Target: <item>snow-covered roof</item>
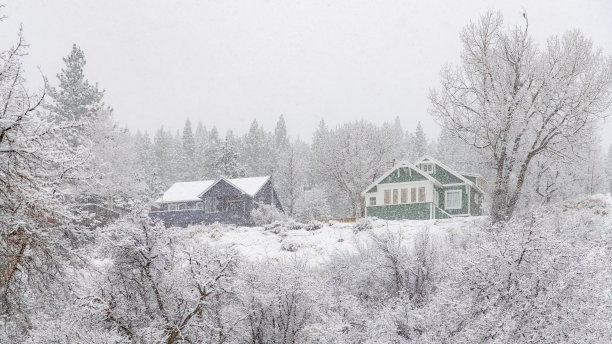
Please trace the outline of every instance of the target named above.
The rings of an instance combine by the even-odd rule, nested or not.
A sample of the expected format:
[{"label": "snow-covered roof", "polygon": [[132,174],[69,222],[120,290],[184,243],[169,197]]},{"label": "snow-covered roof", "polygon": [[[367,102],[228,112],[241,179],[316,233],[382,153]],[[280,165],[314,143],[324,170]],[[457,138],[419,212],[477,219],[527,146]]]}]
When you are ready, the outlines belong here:
[{"label": "snow-covered roof", "polygon": [[265,176],[261,177],[235,178],[231,179],[223,178],[216,180],[197,181],[187,182],[178,182],[173,184],[161,197],[156,200],[157,203],[179,202],[196,201],[201,200],[201,196],[221,180],[224,180],[249,196],[254,197],[270,178],[270,176]]},{"label": "snow-covered roof", "polygon": [[270,176],[264,176],[262,177],[238,178],[225,180],[228,181],[235,186],[247,194],[254,197],[257,193],[270,178]]},{"label": "snow-covered roof", "polygon": [[164,192],[163,196],[156,201],[160,203],[165,202],[197,201],[201,200],[198,196],[205,190],[211,186],[216,182],[213,180],[208,180],[204,181],[178,182],[173,184],[168,190]]}]

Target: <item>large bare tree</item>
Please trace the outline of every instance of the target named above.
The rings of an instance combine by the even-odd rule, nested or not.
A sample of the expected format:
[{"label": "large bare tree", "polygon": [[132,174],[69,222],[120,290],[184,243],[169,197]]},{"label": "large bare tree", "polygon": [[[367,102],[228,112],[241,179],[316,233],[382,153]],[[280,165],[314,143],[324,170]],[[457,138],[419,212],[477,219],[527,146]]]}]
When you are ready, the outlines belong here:
[{"label": "large bare tree", "polygon": [[487,12],[477,21],[469,24],[461,34],[462,48],[460,65],[443,69],[441,79],[441,89],[430,91],[431,113],[440,124],[471,145],[479,149],[487,156],[495,172],[491,208],[492,219],[496,221],[506,219],[512,215],[522,194],[531,163],[541,154],[549,154],[561,156],[572,154],[572,147],[586,140],[599,118],[605,116],[610,104],[610,87],[612,80],[612,60],[600,51],[593,49],[592,42],[576,30],[566,32],[562,37],[552,36],[540,48],[529,35],[527,16],[525,12],[525,24],[507,29],[502,26],[503,20],[499,13]]}]

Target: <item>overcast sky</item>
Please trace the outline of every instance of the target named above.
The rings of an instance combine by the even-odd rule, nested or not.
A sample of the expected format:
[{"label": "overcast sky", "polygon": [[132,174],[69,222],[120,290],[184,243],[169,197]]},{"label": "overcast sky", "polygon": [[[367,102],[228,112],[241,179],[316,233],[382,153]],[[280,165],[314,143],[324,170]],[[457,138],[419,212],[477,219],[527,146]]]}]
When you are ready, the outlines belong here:
[{"label": "overcast sky", "polygon": [[[0,27],[0,41],[3,47],[14,38],[19,24],[23,24],[25,37],[31,46],[26,62],[30,84],[40,86],[41,80],[37,67],[55,84],[55,76],[63,66],[62,57],[68,54],[74,42],[83,49],[87,58],[86,76],[106,90],[105,100],[114,110],[116,120],[132,129],[153,132],[162,125],[168,128],[181,129],[187,117],[210,128],[214,125],[223,133],[229,128],[239,135],[245,132],[254,117],[270,131],[281,114],[285,116],[290,134],[308,140],[321,117],[331,126],[354,119],[365,119],[375,122],[391,121],[399,115],[404,128],[412,130],[419,120],[431,138],[438,135],[439,129],[428,114],[427,90],[438,85],[440,68],[446,63],[457,62],[460,46],[458,37],[461,28],[488,9],[501,10],[508,25],[521,22],[523,8],[527,10],[532,34],[541,44],[547,36],[577,27],[608,54],[612,54],[612,1],[406,1],[366,1],[348,0],[326,1],[232,1],[190,1],[186,0],[158,1],[12,0],[7,3],[3,13],[9,17]],[[602,131],[606,146],[612,143],[612,119],[608,119]]]}]

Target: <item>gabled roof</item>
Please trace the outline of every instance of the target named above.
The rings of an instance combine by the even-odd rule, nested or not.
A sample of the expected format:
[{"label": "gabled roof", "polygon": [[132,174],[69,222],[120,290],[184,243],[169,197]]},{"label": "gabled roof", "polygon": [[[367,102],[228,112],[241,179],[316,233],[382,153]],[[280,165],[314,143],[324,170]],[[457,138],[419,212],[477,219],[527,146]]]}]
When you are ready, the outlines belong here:
[{"label": "gabled roof", "polygon": [[221,178],[217,180],[212,184],[200,193],[198,196],[200,198],[214,186],[222,180],[226,182],[234,187],[238,190],[252,197],[254,197],[264,185],[270,178],[270,176],[265,176],[261,177],[235,178],[231,179],[227,178]]},{"label": "gabled roof", "polygon": [[454,170],[437,160],[427,155],[420,158],[420,159],[415,162],[415,165],[422,163],[426,160],[433,163],[438,165],[456,177],[472,187],[477,189],[480,192],[484,194],[484,191],[474,183],[459,173],[454,171]]},{"label": "gabled roof", "polygon": [[372,188],[377,185],[388,176],[399,168],[406,167],[410,168],[418,173],[424,177],[429,181],[440,187],[443,185],[439,181],[432,177],[428,174],[422,171],[414,165],[408,162],[400,162],[393,167],[382,175],[367,187],[360,195],[364,196],[366,192]]},{"label": "gabled roof", "polygon": [[266,176],[262,177],[238,178],[229,179],[227,178],[222,178],[215,180],[184,182],[178,182],[173,184],[163,195],[163,196],[156,200],[157,203],[180,202],[195,201],[202,200],[201,196],[203,195],[215,185],[222,180],[223,180],[240,191],[252,197],[256,195],[270,178],[270,176]]},{"label": "gabled roof", "polygon": [[164,192],[163,196],[156,200],[157,203],[174,202],[197,201],[202,199],[198,197],[202,191],[208,188],[216,182],[213,180],[207,180],[205,181],[179,182],[173,184],[169,189]]}]

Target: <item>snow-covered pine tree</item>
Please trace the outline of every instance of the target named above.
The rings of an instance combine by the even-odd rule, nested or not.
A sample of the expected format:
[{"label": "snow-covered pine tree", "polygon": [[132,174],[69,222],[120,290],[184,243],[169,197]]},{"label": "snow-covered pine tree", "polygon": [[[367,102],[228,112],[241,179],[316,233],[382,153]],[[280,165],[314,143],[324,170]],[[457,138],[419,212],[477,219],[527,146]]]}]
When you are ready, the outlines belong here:
[{"label": "snow-covered pine tree", "polygon": [[200,180],[205,175],[206,167],[206,162],[207,158],[206,154],[208,143],[208,133],[205,126],[200,122],[198,122],[195,132],[194,137],[194,142],[195,146],[194,151],[194,168],[195,172],[193,180]]},{"label": "snow-covered pine tree", "polygon": [[234,137],[231,131],[229,131],[225,139],[218,149],[214,162],[216,177],[234,178],[245,177],[245,170],[241,162],[240,155],[237,150]]},{"label": "snow-covered pine tree", "polygon": [[254,119],[247,134],[244,137],[242,141],[241,154],[240,154],[244,162],[245,170],[246,174],[250,176],[261,176],[271,174],[275,166],[275,157],[273,145],[273,139],[270,134],[260,127],[256,119]]},{"label": "snow-covered pine tree", "polygon": [[[97,83],[92,85],[85,77],[84,70],[86,63],[84,52],[74,43],[71,52],[71,53],[63,59],[65,66],[57,76],[59,83],[58,88],[47,85],[47,92],[49,96],[45,107],[58,116],[58,121],[69,122],[81,121],[84,123],[94,123],[98,116],[98,112],[104,108],[102,100],[104,94],[104,90],[99,90]],[[87,140],[91,132],[88,130],[70,131],[70,140],[75,147]]]},{"label": "snow-covered pine tree", "polygon": [[196,174],[196,158],[195,151],[196,151],[194,134],[193,133],[190,120],[188,118],[185,123],[181,139],[182,147],[181,156],[181,165],[182,179],[188,181],[197,180],[198,176]]}]

